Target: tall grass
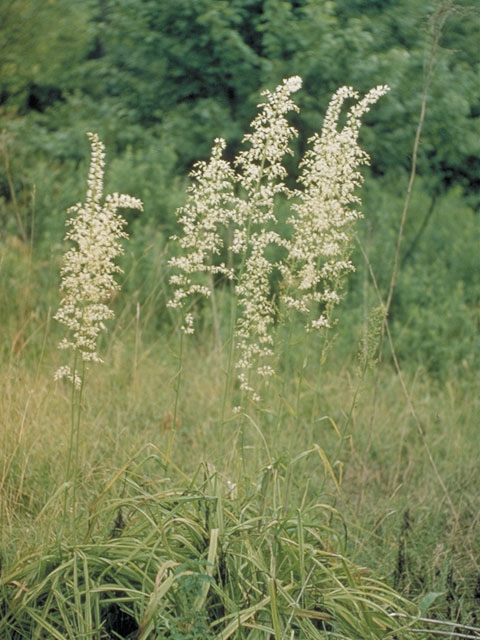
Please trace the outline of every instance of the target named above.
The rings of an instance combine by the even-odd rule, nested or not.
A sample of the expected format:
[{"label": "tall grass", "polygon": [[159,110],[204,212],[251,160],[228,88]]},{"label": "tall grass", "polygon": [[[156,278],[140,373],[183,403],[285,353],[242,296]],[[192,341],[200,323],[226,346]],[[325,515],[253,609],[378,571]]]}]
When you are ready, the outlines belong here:
[{"label": "tall grass", "polygon": [[[303,501],[296,510],[285,503],[284,476],[276,465],[265,468],[255,484],[232,487],[218,473],[206,468],[198,479],[176,490],[166,478],[156,490],[152,481],[146,483],[141,474],[143,465],[136,462],[115,477],[124,486],[121,499],[107,495],[114,487],[113,480],[89,511],[90,526],[83,543],[45,553],[45,549],[31,553],[4,576],[3,595],[9,605],[0,627],[3,637],[62,638],[99,637],[108,632],[112,637],[237,638],[328,637],[384,638],[402,629],[390,612],[409,612],[410,606],[389,588],[349,562],[342,552],[344,537],[336,531],[332,521],[341,517],[331,506]],[[164,456],[151,446],[150,458]]]},{"label": "tall grass", "polygon": [[[355,95],[349,89],[335,96],[323,135],[316,138],[305,164],[304,191],[288,192],[279,162],[293,133],[284,120],[289,93],[300,87],[293,78],[268,96],[266,106],[246,143],[252,143],[233,169],[221,160],[222,142],[216,141],[210,162],[198,165],[182,217],[185,232],[198,224],[201,234],[179,242],[189,260],[176,253],[170,264],[178,269],[170,288],[162,272],[149,295],[113,300],[118,312],[109,338],[87,345],[87,361],[102,348],[109,367],[91,367],[86,391],[81,400],[82,429],[75,429],[74,467],[64,464],[72,455],[72,428],[66,408],[76,379],[74,368],[70,382],[52,380],[59,359],[53,347],[60,332],[45,301],[41,315],[28,307],[28,295],[16,296],[16,309],[2,308],[10,347],[4,349],[0,483],[2,534],[0,589],[0,636],[7,638],[117,638],[194,640],[326,638],[358,639],[431,638],[438,632],[477,637],[475,612],[478,546],[474,533],[477,524],[474,418],[479,402],[466,390],[439,389],[414,374],[404,378],[410,402],[414,402],[449,495],[456,505],[456,522],[444,505],[445,494],[426,470],[425,456],[398,383],[387,363],[372,379],[384,309],[379,305],[359,348],[361,363],[341,362],[328,337],[334,324],[337,286],[349,268],[351,225],[358,216],[353,188],[360,180],[353,167],[366,157],[356,145],[360,115],[379,95],[372,93],[351,108],[345,129],[336,131],[342,98]],[[1,273],[6,283],[15,277],[24,294],[37,291],[43,272],[23,243],[1,243]],[[160,332],[150,327],[158,299],[174,301],[171,320]],[[315,172],[337,169],[335,190],[316,192]],[[300,241],[316,231],[308,226],[316,214],[322,242],[303,255]],[[65,498],[72,482],[76,486],[71,527],[65,528]],[[292,200],[297,220],[273,219]],[[435,613],[457,625],[432,627],[427,615]],[[282,239],[281,228],[290,223],[294,230]],[[351,149],[351,165],[342,164],[341,157]],[[174,307],[183,307],[184,317],[177,323]],[[275,269],[286,278],[284,287],[273,276]],[[219,214],[224,215],[205,224],[204,214]],[[295,311],[288,322],[282,315],[288,307]],[[342,175],[353,181],[342,191]],[[180,324],[185,334],[177,350]],[[230,236],[237,244],[224,251]],[[124,279],[130,279],[140,256]],[[330,365],[323,362],[329,345]],[[270,120],[281,120],[281,132]],[[24,318],[18,330],[14,317]],[[289,198],[280,204],[279,191]]]}]

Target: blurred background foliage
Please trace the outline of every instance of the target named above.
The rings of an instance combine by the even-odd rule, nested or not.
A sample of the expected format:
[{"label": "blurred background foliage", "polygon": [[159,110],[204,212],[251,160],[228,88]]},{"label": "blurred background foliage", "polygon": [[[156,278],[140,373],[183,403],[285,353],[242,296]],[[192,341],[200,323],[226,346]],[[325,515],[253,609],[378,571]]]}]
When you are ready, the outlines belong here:
[{"label": "blurred background foliage", "polygon": [[[163,272],[168,238],[175,229],[175,210],[183,201],[188,172],[195,161],[207,157],[215,136],[226,137],[232,158],[255,112],[261,88],[272,88],[288,75],[300,74],[305,84],[297,99],[302,111],[293,120],[300,133],[295,149],[300,155],[309,136],[320,128],[329,97],[338,86],[348,84],[362,92],[385,82],[393,89],[367,116],[361,142],[372,158],[364,193],[365,218],[359,230],[383,292],[389,284],[395,242],[412,159],[412,150],[433,33],[432,17],[439,4],[436,0],[222,0],[80,0],[5,0],[0,6],[0,244],[15,238],[34,250],[40,261],[57,254],[64,234],[65,209],[83,197],[89,150],[86,131],[97,131],[107,147],[107,190],[118,190],[142,198],[146,211],[129,215],[130,242],[124,261],[127,291],[158,300],[158,317],[167,320],[162,292],[167,285]],[[444,1],[445,19],[435,60],[418,160],[418,175],[405,231],[400,274],[391,312],[392,327],[400,355],[438,375],[471,370],[479,354],[480,228],[480,8],[471,0]],[[346,348],[355,351],[354,339],[376,301],[359,254],[355,259],[359,269],[351,280],[342,322],[351,328],[345,332]]]}]

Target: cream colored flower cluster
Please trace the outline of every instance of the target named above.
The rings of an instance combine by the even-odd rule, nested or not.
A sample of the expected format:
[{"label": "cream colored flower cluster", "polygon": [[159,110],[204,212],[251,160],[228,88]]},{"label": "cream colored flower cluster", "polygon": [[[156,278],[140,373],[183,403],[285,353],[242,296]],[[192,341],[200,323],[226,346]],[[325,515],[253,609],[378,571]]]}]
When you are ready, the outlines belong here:
[{"label": "cream colored flower cluster", "polygon": [[[241,388],[257,400],[251,380],[252,372],[264,378],[272,375],[273,333],[275,306],[271,293],[271,277],[275,269],[283,276],[280,301],[285,307],[306,314],[306,329],[328,327],[331,308],[339,301],[338,285],[345,273],[353,268],[349,258],[350,225],[361,215],[356,206],[360,201],[353,191],[363,181],[357,167],[368,162],[368,155],[357,144],[362,115],[389,89],[383,85],[373,89],[361,100],[354,90],[345,86],[336,92],[329,105],[321,134],[309,139],[310,146],[301,163],[300,188],[291,191],[285,186],[286,171],[283,164],[285,154],[291,154],[290,141],[298,132],[287,122],[286,113],[298,110],[290,95],[301,88],[301,79],[296,76],[285,80],[272,92],[263,92],[266,99],[243,140],[247,148],[239,153],[232,168],[221,156],[226,142],[216,139],[209,163],[199,163],[192,174],[193,181],[186,204],[178,213],[184,235],[177,240],[184,253],[169,262],[177,270],[170,280],[175,292],[168,306],[184,308],[184,332],[193,333],[193,318],[189,306],[196,295],[211,296],[212,288],[204,279],[205,275],[219,274],[235,282],[235,293],[239,314],[235,330],[238,355],[236,364]],[[280,237],[276,227],[275,205],[278,194],[294,199],[288,221],[293,229],[290,238]],[[231,237],[229,249],[233,257],[233,269],[218,261],[227,236]],[[339,130],[337,123],[346,98],[356,101],[347,113],[345,125]],[[272,244],[286,252],[285,261],[273,262],[268,256]]]},{"label": "cream colored flower cluster", "polygon": [[[188,190],[188,196],[186,204],[176,212],[183,227],[183,237],[172,236],[172,240],[177,240],[182,250],[182,255],[174,257],[168,263],[178,271],[170,277],[170,283],[175,286],[174,297],[167,304],[172,308],[183,307],[197,294],[210,296],[211,290],[202,278],[202,274],[221,274],[230,279],[234,279],[233,271],[222,262],[218,264],[213,263],[214,256],[219,255],[224,245],[222,233],[228,226],[234,212],[237,199],[234,194],[235,173],[228,163],[221,158],[225,145],[224,139],[216,139],[209,162],[198,162],[191,173],[192,183]],[[193,333],[194,329],[193,314],[186,312],[182,329],[186,333]]]},{"label": "cream colored flower cluster", "polygon": [[[307,315],[307,329],[329,328],[331,310],[339,301],[339,291],[342,279],[347,272],[354,269],[349,257],[350,227],[361,215],[360,211],[351,205],[360,205],[360,200],[354,191],[363,182],[357,166],[369,163],[369,157],[357,144],[362,117],[376,101],[388,91],[388,86],[377,86],[360,101],[358,93],[349,87],[342,87],[334,94],[329,105],[321,134],[314,135],[309,141],[311,147],[306,153],[300,166],[302,170],[299,180],[304,188],[295,192],[298,201],[292,207],[294,214],[287,220],[293,226],[293,235],[284,245],[288,251],[288,257],[280,267],[285,281],[283,300],[285,305]],[[338,122],[344,101],[349,98],[357,101],[347,111],[345,125],[339,131]]]},{"label": "cream colored flower cluster", "polygon": [[[105,303],[119,287],[113,275],[121,270],[114,262],[115,257],[122,253],[122,247],[117,240],[128,235],[124,231],[125,220],[116,213],[118,208],[142,209],[141,201],[130,196],[116,193],[106,196],[102,206],[101,202],[103,187],[104,159],[104,147],[96,134],[88,133],[91,144],[91,160],[87,184],[88,184],[85,204],[79,203],[70,208],[68,212],[76,214],[66,221],[70,228],[65,237],[75,244],[65,255],[61,271],[62,279],[60,288],[63,295],[59,308],[54,317],[68,328],[69,337],[62,340],[58,347],[76,351],[83,361],[101,361],[97,351],[97,340],[100,333],[105,327],[105,321],[114,316],[113,312]],[[67,377],[78,386],[80,378],[67,366],[63,366],[56,373],[55,378]]]},{"label": "cream colored flower cluster", "polygon": [[287,173],[282,163],[286,154],[292,154],[289,144],[291,139],[297,135],[297,131],[290,126],[285,116],[289,111],[299,111],[290,96],[301,88],[302,82],[300,77],[294,76],[283,81],[274,92],[266,91],[262,93],[266,98],[266,102],[260,105],[260,112],[251,124],[252,132],[244,136],[243,141],[249,147],[238,154],[235,164],[238,170],[238,181],[245,193],[245,198],[238,202],[236,221],[238,226],[234,236],[233,251],[244,255],[237,277],[236,293],[240,314],[237,325],[236,336],[239,355],[236,364],[241,389],[251,394],[253,400],[259,399],[248,379],[253,369],[260,377],[267,378],[275,372],[269,362],[273,354],[273,340],[271,328],[274,323],[275,308],[270,291],[270,278],[275,266],[265,255],[268,245],[281,245],[282,239],[272,227],[277,221],[275,215],[275,197],[282,192],[288,196],[289,192],[284,183]]},{"label": "cream colored flower cluster", "polygon": [[265,378],[273,375],[274,370],[268,363],[273,354],[273,338],[271,329],[274,322],[275,309],[270,290],[270,278],[275,265],[271,263],[265,255],[265,251],[268,245],[278,243],[279,236],[276,232],[264,229],[251,235],[249,243],[250,252],[245,262],[244,272],[240,274],[238,283],[235,289],[240,312],[236,330],[237,347],[239,354],[236,364],[241,389],[251,394],[253,401],[259,399],[248,379],[253,367],[257,374]]},{"label": "cream colored flower cluster", "polygon": [[284,154],[292,154],[289,144],[290,140],[297,135],[297,131],[288,124],[285,114],[291,111],[299,112],[298,108],[289,96],[301,88],[302,82],[300,77],[295,76],[285,80],[274,92],[265,91],[261,94],[266,97],[266,102],[259,105],[260,111],[251,124],[252,133],[246,134],[242,140],[249,147],[238,154],[235,164],[239,172],[239,181],[246,193],[246,198],[240,203],[238,223],[247,227],[249,223],[265,224],[271,220],[275,220],[274,209],[274,195],[288,191],[283,181],[287,174],[283,164]]},{"label": "cream colored flower cluster", "polygon": [[[235,292],[240,314],[236,332],[238,355],[237,365],[241,389],[254,393],[248,382],[249,373],[255,363],[259,363],[257,373],[268,377],[274,370],[262,362],[272,354],[271,326],[274,319],[274,308],[270,293],[269,277],[274,267],[264,254],[268,245],[280,243],[280,238],[274,230],[267,231],[265,227],[268,223],[275,224],[274,203],[276,194],[288,192],[284,183],[286,172],[282,162],[286,153],[292,153],[288,144],[297,132],[288,123],[285,113],[299,110],[289,96],[301,87],[301,78],[293,77],[285,80],[274,92],[263,91],[266,101],[260,105],[259,113],[252,123],[252,132],[244,136],[243,141],[249,147],[238,154],[235,162],[236,172],[221,156],[226,142],[216,139],[209,163],[199,162],[190,176],[193,180],[185,206],[178,210],[179,220],[183,227],[183,237],[174,237],[184,251],[182,255],[171,259],[169,264],[178,271],[169,280],[175,288],[173,296],[167,305],[185,309],[183,331],[191,334],[194,329],[193,317],[188,307],[193,295],[211,296],[211,288],[202,276],[220,274],[235,282]],[[220,253],[224,244],[223,235],[228,227],[233,237],[229,248],[233,255],[239,255],[239,266],[236,273],[223,262],[215,265],[214,257]],[[236,190],[241,192],[242,197],[236,195]]]}]

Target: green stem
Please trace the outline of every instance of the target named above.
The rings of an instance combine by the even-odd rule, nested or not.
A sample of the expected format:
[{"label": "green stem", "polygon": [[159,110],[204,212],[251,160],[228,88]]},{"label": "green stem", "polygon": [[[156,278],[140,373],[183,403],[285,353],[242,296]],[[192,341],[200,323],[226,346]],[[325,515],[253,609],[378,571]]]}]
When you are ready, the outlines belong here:
[{"label": "green stem", "polygon": [[216,302],[216,298],[214,282],[213,275],[209,272],[208,285],[210,292],[210,298],[212,310],[213,324],[215,337],[214,337],[216,349],[220,353],[222,344],[221,337],[219,316]]},{"label": "green stem", "polygon": [[[281,382],[281,391],[278,397],[278,409],[276,417],[276,422],[274,432],[275,440],[278,444],[281,431],[281,426],[283,421],[285,397],[286,393],[286,385],[284,377],[282,375]],[[289,370],[290,347],[292,338],[292,325],[289,321],[285,344],[285,348],[283,350],[283,359],[285,367],[285,371]],[[283,366],[279,357],[278,364],[279,369]],[[285,329],[285,328],[281,326],[277,333]]]},{"label": "green stem", "polygon": [[[301,358],[300,367],[298,373],[298,379],[295,398],[295,423],[296,425],[295,432],[297,436],[302,433],[299,416],[300,404],[300,399],[303,380],[305,379],[305,374],[307,355],[307,346],[309,333],[304,330],[301,351]],[[293,458],[293,437],[290,440],[290,446],[289,459]]]},{"label": "green stem", "polygon": [[78,357],[78,353],[75,349],[72,371],[71,392],[70,421],[70,428],[65,477],[65,487],[63,505],[63,516],[58,537],[59,545],[61,542],[67,519],[68,503],[68,498],[70,490],[70,479],[72,464],[72,459],[74,438],[75,426],[75,396],[76,392],[75,383],[75,379]]},{"label": "green stem", "polygon": [[28,240],[24,224],[23,223],[13,182],[10,170],[10,164],[7,143],[7,135],[4,130],[2,133],[2,138],[0,144],[0,148],[2,155],[5,172],[15,215],[17,220],[18,230],[21,237],[25,244]]},{"label": "green stem", "polygon": [[[74,541],[76,542],[76,538],[77,502],[77,498],[79,463],[80,433],[81,416],[82,410],[82,402],[85,378],[85,361],[82,360],[82,363],[80,379],[80,387],[78,391],[77,398],[76,414],[75,437],[74,466],[73,464],[73,488],[72,511],[72,517]],[[75,384],[76,369],[74,372],[74,382]]]},{"label": "green stem", "polygon": [[230,311],[230,320],[229,343],[227,369],[225,383],[222,405],[221,418],[220,449],[220,461],[223,461],[225,450],[225,433],[226,413],[228,398],[231,397],[231,389],[233,374],[234,363],[235,341],[236,304],[236,300],[235,287],[232,282],[232,297]]},{"label": "green stem", "polygon": [[175,397],[173,419],[167,450],[166,465],[167,470],[170,464],[173,447],[176,434],[176,429],[179,401],[181,382],[181,378],[183,370],[183,347],[184,333],[181,329],[180,334],[179,362],[179,367],[176,376],[176,380]]}]

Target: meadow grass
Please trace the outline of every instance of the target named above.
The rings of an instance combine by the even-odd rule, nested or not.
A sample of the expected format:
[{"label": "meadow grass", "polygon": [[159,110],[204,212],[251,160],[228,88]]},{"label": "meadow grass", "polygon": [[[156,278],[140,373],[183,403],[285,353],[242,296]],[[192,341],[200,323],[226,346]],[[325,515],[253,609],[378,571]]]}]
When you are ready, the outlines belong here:
[{"label": "meadow grass", "polygon": [[[262,433],[251,423],[242,442],[247,454],[239,455],[239,427],[229,423],[224,458],[212,446],[223,434],[218,398],[222,398],[225,357],[200,337],[186,346],[184,386],[172,460],[167,472],[165,462],[175,403],[174,378],[179,362],[171,341],[150,332],[144,334],[123,315],[108,346],[109,367],[92,369],[89,381],[96,393],[87,393],[80,444],[79,512],[85,514],[83,536],[88,523],[87,514],[97,513],[93,531],[97,557],[117,524],[120,510],[127,521],[140,504],[156,502],[156,495],[194,491],[205,485],[206,477],[216,478],[227,495],[226,517],[236,517],[250,500],[257,500],[267,490],[265,508],[274,522],[287,518],[300,506],[321,502],[339,514],[328,523],[346,556],[370,576],[377,575],[417,604],[430,594],[438,594],[428,609],[429,616],[475,625],[478,600],[478,536],[478,482],[475,417],[479,413],[473,380],[440,386],[421,372],[408,376],[409,389],[426,428],[436,462],[460,514],[461,529],[455,526],[440,487],[434,478],[410,418],[398,382],[390,365],[385,364],[380,372],[375,414],[371,414],[375,380],[372,374],[361,381],[362,388],[352,413],[349,409],[359,381],[357,362],[339,362],[334,346],[318,387],[306,384],[301,393],[301,416],[292,415],[292,404],[298,392],[294,379],[283,390],[286,408],[280,430],[272,415],[279,414],[276,403],[256,418]],[[35,342],[41,340],[41,330],[21,355],[14,355],[3,373],[2,420],[2,576],[25,567],[24,558],[53,556],[55,562],[57,532],[61,522],[65,455],[68,448],[68,387],[52,380],[51,372],[58,358],[52,334],[43,353]],[[310,452],[313,443],[320,445],[335,474],[335,483],[318,451]],[[141,604],[135,604],[137,621],[149,598],[145,584]],[[203,630],[210,618],[200,616],[194,623]],[[72,560],[65,550],[65,571],[72,571]],[[42,324],[39,318],[32,320],[32,333]],[[76,562],[89,549],[81,547]],[[194,598],[199,587],[193,580]],[[48,582],[46,569],[41,578]]]},{"label": "meadow grass", "polygon": [[[438,385],[421,371],[401,372],[397,362],[375,356],[381,331],[388,328],[381,300],[366,321],[358,358],[344,356],[330,341],[340,286],[351,266],[352,223],[360,217],[353,189],[362,181],[355,167],[368,159],[356,144],[361,116],[388,88],[378,87],[361,100],[351,89],[339,90],[332,99],[321,136],[314,137],[302,164],[304,191],[288,191],[280,162],[294,133],[283,114],[296,108],[288,96],[300,88],[300,78],[291,78],[271,93],[245,141],[252,146],[236,158],[235,171],[220,158],[225,144],[217,139],[209,162],[197,164],[185,206],[178,211],[185,235],[177,240],[185,253],[169,259],[175,275],[161,273],[151,295],[120,301],[112,259],[121,249],[112,240],[123,235],[123,220],[114,218],[116,206],[142,206],[129,196],[108,196],[102,206],[103,147],[94,135],[86,204],[76,206],[69,239],[77,243],[63,262],[61,311],[51,312],[51,287],[43,283],[45,266],[23,242],[1,242],[4,343],[2,374],[1,532],[0,633],[8,640],[23,638],[249,639],[338,638],[357,640],[443,636],[475,638],[479,592],[476,444],[474,424],[478,409],[474,378]],[[290,236],[274,225],[279,193],[293,200]],[[74,353],[73,367],[54,377],[59,358],[54,346],[58,339]],[[160,331],[150,325],[160,298],[172,312]],[[345,97],[359,99],[349,110],[343,130],[337,131],[338,116]],[[110,296],[117,315],[108,338],[102,337],[103,321],[116,315],[103,302]],[[67,325],[72,335],[66,341],[52,317]],[[100,351],[108,367],[90,366]],[[102,220],[115,225],[111,234],[98,226]]]}]

